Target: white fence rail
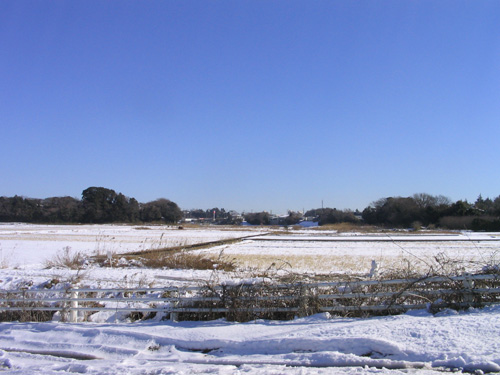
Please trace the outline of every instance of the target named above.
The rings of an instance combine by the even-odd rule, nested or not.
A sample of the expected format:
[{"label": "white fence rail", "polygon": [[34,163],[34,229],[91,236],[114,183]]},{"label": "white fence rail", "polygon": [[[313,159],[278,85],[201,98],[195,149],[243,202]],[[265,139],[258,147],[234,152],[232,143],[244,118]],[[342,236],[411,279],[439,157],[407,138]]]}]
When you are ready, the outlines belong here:
[{"label": "white fence rail", "polygon": [[62,319],[73,322],[86,321],[90,315],[99,312],[128,313],[136,319],[144,319],[157,314],[172,320],[196,320],[213,319],[221,317],[241,321],[259,318],[286,319],[321,312],[332,312],[343,315],[360,316],[371,314],[389,314],[424,308],[435,310],[448,307],[457,308],[477,307],[500,303],[500,274],[466,275],[456,277],[430,277],[411,279],[354,281],[349,282],[301,283],[275,285],[266,283],[255,284],[221,285],[210,287],[93,289],[89,288],[0,290],[0,320],[31,320],[50,319],[57,311]]}]

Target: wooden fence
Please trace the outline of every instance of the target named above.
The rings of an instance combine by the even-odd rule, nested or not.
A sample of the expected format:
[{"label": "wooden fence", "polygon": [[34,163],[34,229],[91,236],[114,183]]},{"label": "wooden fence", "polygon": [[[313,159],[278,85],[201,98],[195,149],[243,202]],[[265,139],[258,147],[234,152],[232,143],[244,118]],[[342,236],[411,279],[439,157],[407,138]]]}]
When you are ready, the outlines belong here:
[{"label": "wooden fence", "polygon": [[152,318],[178,320],[207,320],[221,318],[237,321],[247,321],[255,319],[291,319],[297,316],[306,316],[321,312],[331,312],[336,315],[351,316],[385,315],[399,313],[414,309],[427,309],[434,312],[444,308],[461,309],[471,307],[480,307],[500,303],[500,273],[479,275],[465,275],[454,277],[426,277],[410,279],[281,284],[261,283],[175,288],[119,288],[113,289],[68,288],[0,290],[0,321],[13,320],[31,321],[36,320],[51,320],[56,312],[63,321],[77,322],[87,321],[90,315],[99,312],[126,313],[131,320]]}]

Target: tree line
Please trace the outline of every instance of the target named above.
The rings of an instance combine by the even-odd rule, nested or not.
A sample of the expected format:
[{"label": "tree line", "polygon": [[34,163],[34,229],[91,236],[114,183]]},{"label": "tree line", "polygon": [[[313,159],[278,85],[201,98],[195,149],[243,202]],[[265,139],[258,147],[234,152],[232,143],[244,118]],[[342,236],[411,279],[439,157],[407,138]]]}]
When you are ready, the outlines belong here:
[{"label": "tree line", "polygon": [[[235,217],[234,212],[216,208],[207,210],[193,210],[183,213],[175,202],[163,198],[141,204],[137,200],[103,187],[89,187],[83,191],[81,200],[71,197],[54,197],[42,199],[26,198],[18,196],[10,197],[0,197],[0,222],[61,223],[124,223],[153,222],[176,223],[184,217],[197,218],[213,218],[215,210],[216,224],[240,224],[241,218]],[[380,199],[372,203],[362,211],[340,210],[333,208],[321,208],[310,210],[304,213],[290,211],[286,217],[280,219],[279,223],[285,225],[294,225],[307,218],[316,221],[320,225],[332,224],[344,222],[374,225],[395,228],[418,228],[423,226],[433,228],[482,230],[489,231],[500,231],[500,196],[492,199],[479,196],[473,204],[463,200],[453,202],[445,196],[420,193],[409,197],[390,197]],[[260,225],[268,225],[273,223],[273,217],[267,212],[245,213],[244,218],[249,224]]]},{"label": "tree line", "polygon": [[121,193],[117,193],[113,190],[101,187],[89,187],[83,191],[81,200],[71,197],[54,197],[42,199],[26,198],[18,196],[10,197],[0,197],[0,222],[58,223],[93,223],[97,224],[108,223],[160,222],[171,223],[177,223],[182,217],[182,212],[176,203],[164,198],[145,203],[140,203],[134,198],[127,197]]},{"label": "tree line", "polygon": [[470,203],[465,200],[460,200],[453,202],[448,198],[441,195],[435,196],[421,193],[408,197],[394,197],[379,199],[363,210],[362,217],[367,224],[379,225],[389,227],[415,227],[422,226],[452,229],[464,229],[494,231],[500,231],[500,196],[494,199],[486,198],[485,200],[480,194],[474,203]]},{"label": "tree line", "polygon": [[[340,210],[333,208],[323,208],[313,209],[303,213],[294,212],[290,211],[283,221],[284,225],[294,225],[305,219],[311,219],[320,225],[333,224],[345,222],[362,225],[367,224],[392,228],[412,228],[417,229],[423,227],[453,229],[466,229],[488,231],[500,231],[500,196],[494,199],[484,198],[480,195],[474,203],[470,203],[465,200],[453,202],[447,197],[440,195],[434,196],[423,192],[409,197],[391,197],[379,199],[368,206],[362,212],[349,210]],[[269,225],[272,221],[271,215],[266,212],[257,212],[244,214],[245,219],[249,224],[258,225]]]},{"label": "tree line", "polygon": [[[338,210],[334,208],[323,208],[319,209],[313,209],[303,213],[289,210],[288,215],[279,218],[278,223],[282,225],[294,225],[306,219],[311,219],[321,225],[345,222],[358,223],[359,219],[355,216],[360,213],[356,211],[355,212],[348,210]],[[273,223],[273,216],[267,212],[257,212],[255,213],[247,213],[243,215],[247,223],[254,225],[269,225]]]}]

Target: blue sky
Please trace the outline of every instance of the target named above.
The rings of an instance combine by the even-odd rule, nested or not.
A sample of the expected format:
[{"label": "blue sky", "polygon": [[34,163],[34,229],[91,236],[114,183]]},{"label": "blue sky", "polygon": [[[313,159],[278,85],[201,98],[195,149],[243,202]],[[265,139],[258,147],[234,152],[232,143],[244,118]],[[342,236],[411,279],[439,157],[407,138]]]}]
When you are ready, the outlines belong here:
[{"label": "blue sky", "polygon": [[20,195],[39,198],[70,195],[78,198],[88,186],[103,186],[145,202],[163,197],[176,201],[182,209],[222,207],[227,209],[282,212],[322,207],[363,209],[373,201],[387,196],[407,196],[421,192],[474,201],[479,194],[493,198],[500,195],[500,1],[334,1],[232,1],[39,1],[7,0],[0,2],[0,159],[0,196]]}]

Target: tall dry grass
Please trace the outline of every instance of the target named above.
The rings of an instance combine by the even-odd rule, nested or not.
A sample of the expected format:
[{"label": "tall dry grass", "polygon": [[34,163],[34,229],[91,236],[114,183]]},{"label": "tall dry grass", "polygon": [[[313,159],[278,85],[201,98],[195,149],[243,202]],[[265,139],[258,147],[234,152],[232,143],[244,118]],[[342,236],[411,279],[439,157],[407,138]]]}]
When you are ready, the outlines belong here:
[{"label": "tall dry grass", "polygon": [[177,251],[179,252],[163,253],[159,252],[146,254],[137,258],[145,267],[150,268],[183,269],[208,270],[234,271],[236,267],[234,260],[224,256],[222,252],[215,258],[206,255],[201,253],[194,253],[187,251]]},{"label": "tall dry grass", "polygon": [[86,257],[80,252],[72,250],[70,246],[66,246],[60,251],[51,259],[45,260],[45,268],[49,269],[52,268],[67,268],[75,270],[81,269],[83,267]]}]

